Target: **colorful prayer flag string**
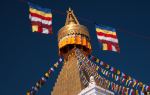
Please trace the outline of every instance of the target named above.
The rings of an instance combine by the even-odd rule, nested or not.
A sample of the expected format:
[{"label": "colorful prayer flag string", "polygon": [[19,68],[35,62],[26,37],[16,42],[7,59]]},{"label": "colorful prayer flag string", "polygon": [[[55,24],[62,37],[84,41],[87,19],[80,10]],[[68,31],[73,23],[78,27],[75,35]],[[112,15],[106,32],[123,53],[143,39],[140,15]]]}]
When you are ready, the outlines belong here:
[{"label": "colorful prayer flag string", "polygon": [[[103,78],[99,75],[95,73],[92,72],[89,68],[89,66],[94,69],[96,68],[93,66],[96,66],[91,63],[93,62],[86,63],[89,62],[85,60],[89,60],[84,56],[82,56],[78,55],[78,56],[79,60],[78,58],[80,64],[82,68],[82,71],[84,68],[85,73],[86,71],[89,77],[91,76],[91,75],[95,77],[95,79],[99,80],[99,85],[104,87],[105,88],[109,89],[110,88],[111,88],[112,91],[117,92],[117,91],[116,88],[117,90],[116,86],[118,86],[118,85],[105,79],[106,78]],[[111,87],[109,86],[113,86]]]},{"label": "colorful prayer flag string", "polygon": [[137,88],[144,88],[142,89],[143,93],[145,91],[150,91],[150,86],[146,85],[139,81],[135,79],[130,76],[127,75],[119,70],[118,70],[115,68],[111,66],[106,63],[105,63],[99,59],[91,55],[89,56],[90,60],[91,60],[97,63],[101,66],[105,68],[103,69],[107,69],[105,71],[107,70],[113,73],[109,73],[113,76],[111,77],[114,78],[116,80],[121,80],[122,83],[126,82],[125,83],[126,85],[131,86]]},{"label": "colorful prayer flag string", "polygon": [[[101,68],[102,67],[95,65],[97,64],[94,64],[90,61],[89,61],[87,57],[85,57],[77,48],[76,53],[79,61],[83,66],[90,65],[90,67],[92,67],[96,69],[94,70],[101,71],[102,74],[108,77],[112,77],[112,78],[116,80],[114,81],[119,81],[120,79],[120,83],[125,83],[125,87],[124,85],[123,88],[121,89],[123,89],[121,93],[126,93],[128,95],[129,93],[128,92],[130,89],[130,93],[136,93],[138,95],[140,93],[149,93],[149,86],[143,85],[145,86],[142,86],[142,90],[140,92],[139,90],[140,88],[136,86],[138,86],[142,84],[138,83],[138,84],[140,84],[135,86],[136,83],[132,83],[134,82],[130,80],[128,80],[124,78],[123,79],[116,74],[115,74],[111,72],[111,74],[108,70]],[[90,77],[91,74],[92,76],[91,72],[93,71],[88,71],[90,70],[85,68],[86,70],[84,71],[87,71]],[[98,76],[99,75],[95,75],[97,79]],[[115,89],[112,87],[110,87],[114,89],[111,90],[113,90]],[[101,79],[100,75],[99,78]],[[102,81],[101,85],[103,83]],[[116,91],[117,90],[113,91],[116,92]]]},{"label": "colorful prayer flag string", "polygon": [[51,67],[49,69],[44,75],[45,76],[41,77],[41,79],[34,85],[36,86],[33,86],[29,91],[28,90],[26,95],[35,95],[36,93],[37,92],[38,92],[41,87],[45,84],[47,80],[50,76],[55,70],[56,69],[57,69],[59,65],[63,62],[63,59],[62,58],[58,58],[60,59]]}]

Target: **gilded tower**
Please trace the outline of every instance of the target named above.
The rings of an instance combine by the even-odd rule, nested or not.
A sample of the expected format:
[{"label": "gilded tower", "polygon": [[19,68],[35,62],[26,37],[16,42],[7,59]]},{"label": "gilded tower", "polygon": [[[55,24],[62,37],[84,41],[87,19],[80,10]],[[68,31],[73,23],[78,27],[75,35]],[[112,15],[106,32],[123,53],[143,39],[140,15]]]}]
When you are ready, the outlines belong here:
[{"label": "gilded tower", "polygon": [[75,53],[74,49],[77,48],[79,49],[86,55],[90,54],[92,49],[91,46],[90,40],[89,33],[86,27],[80,24],[73,12],[70,8],[69,9],[67,12],[67,16],[65,26],[60,29],[58,33],[58,39],[59,55],[63,56],[65,61],[61,71],[57,79],[52,92],[51,95],[76,95],[85,87],[82,83],[80,77],[80,73],[78,69],[78,61],[76,55],[75,57]]}]

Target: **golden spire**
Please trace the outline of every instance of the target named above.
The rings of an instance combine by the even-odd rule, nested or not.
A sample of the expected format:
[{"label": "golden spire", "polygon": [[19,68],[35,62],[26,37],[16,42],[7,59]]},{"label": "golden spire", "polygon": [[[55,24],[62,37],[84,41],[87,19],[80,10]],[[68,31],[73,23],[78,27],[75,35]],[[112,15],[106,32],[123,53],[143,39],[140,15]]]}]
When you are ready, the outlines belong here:
[{"label": "golden spire", "polygon": [[69,10],[67,12],[67,16],[65,25],[74,24],[78,24],[79,26],[79,23],[76,17],[73,12],[73,9],[72,11],[70,7]]},{"label": "golden spire", "polygon": [[85,51],[88,53],[90,53],[92,49],[91,46],[90,40],[90,36],[88,30],[84,25],[80,25],[76,17],[73,12],[73,9],[72,11],[70,7],[68,11],[67,10],[67,15],[66,19],[65,26],[64,26],[59,30],[58,35],[58,43],[59,53],[60,55],[64,55],[68,53],[67,52],[71,50],[72,47],[84,48],[84,52]]}]

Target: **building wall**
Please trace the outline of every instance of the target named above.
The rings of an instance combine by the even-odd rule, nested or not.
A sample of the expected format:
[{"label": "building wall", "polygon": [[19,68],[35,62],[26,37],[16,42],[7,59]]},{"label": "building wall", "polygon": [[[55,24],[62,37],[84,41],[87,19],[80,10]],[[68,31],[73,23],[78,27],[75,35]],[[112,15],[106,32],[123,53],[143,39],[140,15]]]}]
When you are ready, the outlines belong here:
[{"label": "building wall", "polygon": [[110,91],[100,87],[96,85],[91,85],[87,87],[81,91],[78,95],[114,95],[114,93]]}]

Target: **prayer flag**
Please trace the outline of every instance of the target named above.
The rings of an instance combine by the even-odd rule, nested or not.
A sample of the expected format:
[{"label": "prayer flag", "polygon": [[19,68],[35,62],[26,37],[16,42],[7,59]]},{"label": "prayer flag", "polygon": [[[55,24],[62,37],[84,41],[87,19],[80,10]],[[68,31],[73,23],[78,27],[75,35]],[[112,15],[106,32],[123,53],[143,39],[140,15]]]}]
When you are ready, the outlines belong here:
[{"label": "prayer flag", "polygon": [[52,32],[52,16],[51,9],[43,8],[37,5],[31,4],[33,3],[28,2],[29,8],[29,19],[31,20],[32,28],[32,32],[39,32],[45,34],[51,34]]},{"label": "prayer flag", "polygon": [[96,25],[95,24],[97,35],[97,37],[100,43],[102,43],[102,46],[103,50],[107,50],[116,52],[120,52],[119,44],[118,43],[118,39],[116,34],[116,30],[113,28],[105,26],[99,25],[100,26]]}]

